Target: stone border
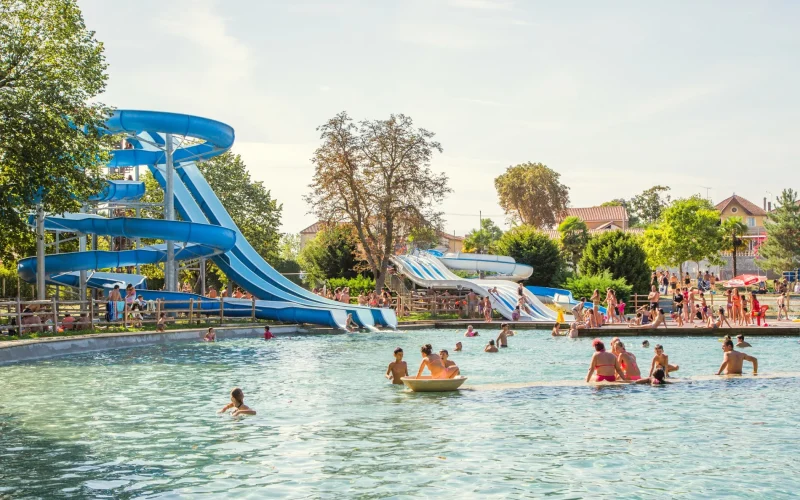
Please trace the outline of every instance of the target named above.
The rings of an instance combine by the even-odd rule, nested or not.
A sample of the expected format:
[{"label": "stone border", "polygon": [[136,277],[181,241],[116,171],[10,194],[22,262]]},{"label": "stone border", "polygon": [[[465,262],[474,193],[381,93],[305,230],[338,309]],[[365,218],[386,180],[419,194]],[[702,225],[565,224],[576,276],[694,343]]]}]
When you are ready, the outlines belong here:
[{"label": "stone border", "polygon": [[[199,329],[194,328],[159,332],[123,332],[91,334],[67,337],[52,337],[0,342],[0,365],[11,363],[41,359],[71,354],[174,342],[185,341],[200,341],[208,328],[204,327]],[[218,338],[261,337],[264,325],[215,327]],[[302,328],[298,325],[288,325],[286,326],[271,326],[272,333],[279,335],[299,333],[305,334],[320,333],[337,333],[330,329],[320,328],[308,329]]]}]

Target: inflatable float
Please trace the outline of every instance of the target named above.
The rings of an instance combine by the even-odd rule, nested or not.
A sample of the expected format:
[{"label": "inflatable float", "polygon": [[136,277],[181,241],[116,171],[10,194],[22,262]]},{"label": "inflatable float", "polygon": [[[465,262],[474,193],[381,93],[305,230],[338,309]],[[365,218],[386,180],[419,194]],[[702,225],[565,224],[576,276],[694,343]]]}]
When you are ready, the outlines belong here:
[{"label": "inflatable float", "polygon": [[420,377],[402,377],[401,379],[407,388],[414,392],[443,392],[456,391],[467,379],[467,377],[459,376],[448,379],[435,379],[428,376]]}]

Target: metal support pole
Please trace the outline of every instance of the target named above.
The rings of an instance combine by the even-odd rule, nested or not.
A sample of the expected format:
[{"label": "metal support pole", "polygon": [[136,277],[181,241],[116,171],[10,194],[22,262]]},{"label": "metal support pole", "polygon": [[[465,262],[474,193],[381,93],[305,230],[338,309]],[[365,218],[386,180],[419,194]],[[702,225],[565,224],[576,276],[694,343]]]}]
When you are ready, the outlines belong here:
[{"label": "metal support pole", "polygon": [[46,296],[45,279],[45,267],[44,214],[43,206],[38,204],[36,214],[36,239],[37,245],[36,249],[37,253],[37,300],[45,300]]},{"label": "metal support pole", "polygon": [[[140,180],[139,176],[140,174],[140,166],[136,165],[134,168],[134,180],[138,183]],[[136,249],[140,248],[141,244],[141,238],[135,238],[135,247]],[[137,275],[141,275],[140,269],[140,265],[137,259],[137,263],[135,267],[135,271]],[[135,209],[135,217],[140,219],[140,208],[137,206]]]},{"label": "metal support pole", "polygon": [[[172,134],[166,134],[166,170],[165,174],[166,182],[166,187],[164,199],[165,205],[165,220],[175,220],[174,203],[174,176],[173,153],[173,141]],[[174,241],[168,239],[167,244],[167,260],[165,264],[165,280],[166,290],[174,292],[177,291],[177,273],[175,268]]]},{"label": "metal support pole", "polygon": [[[86,312],[87,288],[87,274],[86,270],[81,270],[79,280],[79,290],[81,305],[81,312],[84,313]],[[87,249],[87,238],[86,234],[82,234],[79,238],[79,251],[84,253]],[[85,212],[85,208],[81,208],[81,212]]]},{"label": "metal support pole", "polygon": [[201,256],[199,266],[199,271],[201,286],[201,295],[204,296],[206,295],[206,259]]}]

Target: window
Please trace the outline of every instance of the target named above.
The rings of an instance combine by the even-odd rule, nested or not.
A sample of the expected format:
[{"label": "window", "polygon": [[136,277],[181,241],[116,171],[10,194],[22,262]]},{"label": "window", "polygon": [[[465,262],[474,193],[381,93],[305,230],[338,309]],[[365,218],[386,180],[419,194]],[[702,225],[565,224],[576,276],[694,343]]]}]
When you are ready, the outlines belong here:
[{"label": "window", "polygon": [[738,208],[736,207],[732,207],[731,210],[732,213],[736,213],[738,212]]},{"label": "window", "polygon": [[755,227],[756,224],[755,219],[754,217],[747,217],[747,218],[746,222],[748,227]]}]

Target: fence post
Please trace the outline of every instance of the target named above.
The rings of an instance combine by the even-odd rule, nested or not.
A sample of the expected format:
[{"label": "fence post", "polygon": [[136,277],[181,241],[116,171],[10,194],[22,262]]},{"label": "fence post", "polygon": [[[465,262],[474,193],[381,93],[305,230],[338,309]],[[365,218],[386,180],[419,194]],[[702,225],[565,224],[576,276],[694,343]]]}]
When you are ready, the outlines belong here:
[{"label": "fence post", "polygon": [[256,301],[255,297],[253,297],[251,298],[252,302],[252,322],[256,322]]},{"label": "fence post", "polygon": [[89,301],[89,306],[88,317],[91,331],[93,332],[95,331],[94,314],[94,294],[90,294]]},{"label": "fence post", "polygon": [[221,294],[220,299],[220,308],[219,306],[220,314],[220,325],[224,324],[223,323],[224,309],[224,298]]},{"label": "fence post", "polygon": [[191,325],[193,321],[193,310],[194,300],[195,299],[191,298],[189,300],[189,324]]},{"label": "fence post", "polygon": [[22,316],[21,312],[22,312],[21,304],[19,296],[17,298],[17,334],[20,335],[22,334]]},{"label": "fence post", "polygon": [[53,330],[52,330],[54,334],[58,332],[58,318],[59,320],[58,311],[58,304],[56,296],[55,295],[52,299],[52,303],[53,325]]}]

